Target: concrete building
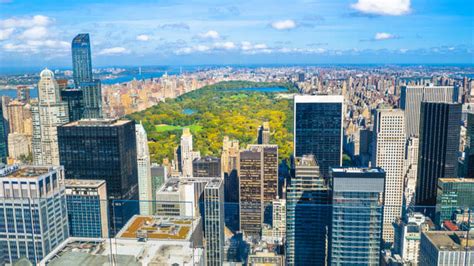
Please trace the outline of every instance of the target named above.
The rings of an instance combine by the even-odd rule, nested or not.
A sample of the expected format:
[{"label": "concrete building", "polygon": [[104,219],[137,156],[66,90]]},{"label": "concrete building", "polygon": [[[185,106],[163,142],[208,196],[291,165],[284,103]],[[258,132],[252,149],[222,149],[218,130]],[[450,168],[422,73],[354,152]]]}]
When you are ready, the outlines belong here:
[{"label": "concrete building", "polygon": [[222,179],[219,178],[210,180],[206,185],[204,189],[204,223],[205,241],[206,265],[211,266],[219,266],[223,264],[224,260],[224,226],[225,228],[224,219],[224,188]]},{"label": "concrete building", "polygon": [[36,165],[60,165],[58,144],[57,127],[68,122],[69,117],[68,114],[67,104],[61,100],[59,88],[52,71],[45,69],[40,73],[40,80],[38,84],[38,89],[39,93],[38,102],[32,105],[33,131],[32,145],[33,155],[33,160]]},{"label": "concrete building", "polygon": [[105,180],[64,179],[65,188],[69,229],[69,236],[74,237],[107,238],[109,234],[108,203],[107,199],[106,184]]},{"label": "concrete building", "polygon": [[437,231],[423,232],[421,236],[419,266],[425,266],[440,265],[444,266],[459,265],[474,265],[474,241],[471,240],[472,236],[468,239],[465,232]]},{"label": "concrete building", "polygon": [[226,205],[225,212],[225,216],[226,226],[235,231],[239,229],[239,182],[238,171],[240,168],[240,149],[238,140],[230,140],[228,136],[224,136],[223,141],[223,147],[221,157],[221,164],[222,176],[224,180],[225,200]]},{"label": "concrete building", "polygon": [[407,208],[415,204],[414,199],[414,195],[416,190],[417,178],[418,162],[419,156],[418,158],[419,151],[418,153],[419,147],[419,139],[416,137],[408,137],[406,145],[405,159],[404,170],[404,189],[405,187],[404,195],[404,204],[406,208]]},{"label": "concrete building", "polygon": [[403,263],[414,265],[419,265],[419,255],[421,234],[430,230],[434,230],[434,225],[429,218],[420,213],[412,213],[408,213],[405,219],[398,219],[395,225],[395,236],[394,249],[395,253],[399,255]]},{"label": "concrete building", "polygon": [[153,205],[153,197],[151,171],[150,158],[148,144],[147,134],[144,128],[141,124],[136,124],[135,127],[136,138],[137,156],[138,187],[140,215],[150,215],[154,214],[152,209]]},{"label": "concrete building", "polygon": [[189,128],[183,128],[183,132],[181,138],[180,144],[181,160],[181,172],[183,177],[192,177],[193,173],[193,160],[200,157],[200,153],[198,152],[194,152],[193,149],[193,137],[191,133]]},{"label": "concrete building", "polygon": [[267,250],[261,250],[263,251],[258,251],[254,252],[254,254],[249,255],[248,260],[248,265],[251,266],[284,266],[285,264],[285,258],[283,255],[275,254],[275,252],[271,252]]},{"label": "concrete building", "polygon": [[64,182],[64,171],[62,167],[56,166],[9,166],[0,170],[0,226],[1,230],[0,239],[2,246],[1,261],[11,265],[21,258],[27,258],[32,264],[36,264],[68,238],[68,224],[66,208],[66,200]]},{"label": "concrete building", "polygon": [[431,84],[427,86],[403,86],[401,89],[400,108],[405,111],[405,120],[406,134],[408,137],[413,136],[419,136],[420,120],[420,110],[422,102],[453,102],[457,101],[458,93],[454,86],[435,86]]},{"label": "concrete building", "polygon": [[220,158],[208,156],[204,156],[206,157],[199,158],[195,158],[192,163],[193,165],[193,177],[221,177],[221,163]]},{"label": "concrete building", "polygon": [[32,146],[31,139],[32,141],[31,135],[28,135],[20,133],[12,133],[8,134],[8,151],[9,159],[13,160],[15,162],[19,161],[23,158],[27,158],[31,153],[32,149],[31,144]]},{"label": "concrete building", "polygon": [[385,172],[379,168],[332,168],[331,173],[332,177],[331,181],[332,201],[332,221],[330,239],[330,265],[337,265],[362,264],[369,265],[378,265],[380,258],[380,254],[382,239],[382,229],[385,179]]},{"label": "concrete building", "polygon": [[372,162],[372,166],[383,168],[386,174],[384,195],[385,201],[383,220],[383,238],[385,242],[393,243],[394,238],[393,223],[397,218],[401,217],[402,213],[404,182],[405,146],[406,141],[405,137],[404,112],[398,109],[380,109],[376,111],[374,126],[374,137]]},{"label": "concrete building", "polygon": [[9,129],[9,133],[22,133],[31,136],[33,131],[32,126],[32,120],[31,105],[21,101],[13,100],[8,103],[6,112],[8,116]]}]

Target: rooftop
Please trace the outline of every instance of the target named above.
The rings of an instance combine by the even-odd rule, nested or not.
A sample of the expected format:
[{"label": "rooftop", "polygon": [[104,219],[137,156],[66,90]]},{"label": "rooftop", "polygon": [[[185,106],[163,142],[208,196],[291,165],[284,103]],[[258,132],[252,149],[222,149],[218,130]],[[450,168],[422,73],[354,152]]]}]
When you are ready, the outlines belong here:
[{"label": "rooftop", "polygon": [[474,183],[474,179],[472,178],[461,178],[450,177],[446,178],[439,178],[438,181],[440,183]]},{"label": "rooftop", "polygon": [[381,168],[362,168],[348,167],[346,168],[342,167],[338,167],[336,168],[332,168],[332,172],[337,173],[384,173],[384,170]]},{"label": "rooftop", "polygon": [[474,241],[470,238],[468,243],[466,236],[466,232],[456,231],[455,232],[451,231],[429,231],[423,233],[433,245],[440,251],[463,251],[467,249],[474,252]]},{"label": "rooftop", "polygon": [[78,179],[65,179],[64,182],[66,187],[98,187],[104,184],[105,184],[105,180],[96,180]]},{"label": "rooftop", "polygon": [[76,121],[65,124],[63,127],[84,126],[98,127],[99,126],[118,126],[123,125],[130,122],[131,120],[108,119],[107,119],[83,119]]},{"label": "rooftop", "polygon": [[295,95],[294,99],[295,103],[343,103],[344,99],[342,95]]},{"label": "rooftop", "polygon": [[135,215],[128,222],[117,235],[116,238],[159,240],[186,240],[190,239],[192,233],[199,222],[199,218],[177,217],[146,216]]},{"label": "rooftop", "polygon": [[55,167],[51,166],[26,166],[12,165],[8,165],[1,169],[0,170],[0,179],[1,177],[10,178],[31,178],[38,177],[47,173],[51,172]]},{"label": "rooftop", "polygon": [[317,164],[314,155],[304,155],[301,157],[296,157],[295,160],[295,165],[298,166],[317,166]]}]

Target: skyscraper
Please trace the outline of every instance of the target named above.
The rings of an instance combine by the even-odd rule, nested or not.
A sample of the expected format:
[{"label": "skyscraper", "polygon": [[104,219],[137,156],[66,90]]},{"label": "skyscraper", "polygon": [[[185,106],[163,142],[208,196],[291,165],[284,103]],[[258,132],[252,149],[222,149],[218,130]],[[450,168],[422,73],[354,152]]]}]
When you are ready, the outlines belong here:
[{"label": "skyscraper", "polygon": [[270,129],[269,122],[263,122],[263,124],[259,127],[258,132],[258,144],[269,144],[270,142]]},{"label": "skyscraper", "polygon": [[342,160],[343,116],[343,96],[336,95],[324,96],[296,95],[294,99],[294,156],[299,157],[305,155],[313,154],[320,168],[322,177],[329,178],[329,168],[341,166]]},{"label": "skyscraper", "polygon": [[240,226],[242,231],[249,235],[260,235],[263,222],[270,223],[272,215],[271,206],[273,200],[277,198],[278,194],[278,147],[275,145],[249,145],[247,149],[240,152],[239,188],[240,210]]},{"label": "skyscraper", "polygon": [[40,80],[38,84],[39,96],[37,103],[32,103],[33,129],[32,147],[33,153],[33,160],[36,165],[59,165],[59,155],[58,146],[57,127],[68,122],[68,109],[67,104],[62,101],[59,88],[57,82],[55,81],[53,72],[45,68],[40,74]]},{"label": "skyscraper", "polygon": [[224,136],[223,141],[223,148],[221,156],[221,166],[222,174],[224,181],[224,188],[225,192],[224,194],[226,206],[225,211],[225,218],[226,226],[233,230],[237,231],[239,228],[239,182],[238,171],[240,168],[240,151],[239,144],[238,140],[230,140],[228,136]]},{"label": "skyscraper", "polygon": [[189,128],[183,128],[183,132],[181,138],[180,144],[181,160],[181,168],[182,176],[185,177],[192,177],[193,171],[193,161],[195,158],[199,158],[200,156],[199,152],[194,152],[193,149],[193,137],[191,133]]},{"label": "skyscraper", "polygon": [[446,220],[452,220],[456,211],[468,211],[474,209],[474,179],[468,178],[439,178],[438,181],[436,208],[436,221],[439,227]]},{"label": "skyscraper", "polygon": [[224,191],[223,180],[220,178],[209,180],[204,189],[204,225],[206,249],[206,257],[207,265],[212,266],[219,266],[223,264],[224,258]]},{"label": "skyscraper", "polygon": [[2,246],[2,251],[0,255],[7,264],[12,264],[21,258],[26,257],[31,263],[35,265],[68,238],[68,222],[67,218],[65,189],[63,181],[64,177],[64,171],[62,167],[44,166],[11,166],[0,170],[0,242]]},{"label": "skyscraper", "polygon": [[3,103],[1,107],[0,105],[0,161],[4,163],[6,163],[8,150],[7,143],[7,136],[8,132],[5,128],[6,122],[5,124],[3,112],[4,113],[3,107]]},{"label": "skyscraper", "polygon": [[107,202],[106,184],[104,180],[67,179],[64,180],[67,208],[67,212],[69,227],[69,232],[70,236],[74,237],[107,238],[109,231]]},{"label": "skyscraper", "polygon": [[381,168],[385,171],[386,175],[385,180],[385,190],[384,192],[385,202],[383,218],[383,241],[393,243],[394,237],[393,222],[402,215],[404,179],[405,145],[406,141],[405,137],[404,112],[398,109],[378,109],[375,115],[373,152],[372,154],[373,166]]},{"label": "skyscraper", "polygon": [[83,104],[84,109],[83,118],[102,118],[102,104],[101,85],[100,80],[93,79],[92,66],[90,42],[89,34],[85,33],[86,34],[79,34],[72,40],[71,47],[72,53],[73,75],[75,88],[83,91]]},{"label": "skyscraper", "polygon": [[319,167],[313,155],[295,158],[295,174],[291,179],[287,189],[287,214],[286,247],[287,265],[326,265],[327,261],[328,248],[328,233],[330,222],[330,195],[329,190],[324,178],[320,174]]},{"label": "skyscraper", "polygon": [[16,100],[12,100],[14,101],[9,102],[7,106],[7,111],[9,127],[9,133],[20,133],[32,136],[32,120],[31,107],[29,104]]},{"label": "skyscraper", "polygon": [[138,213],[138,186],[137,163],[137,154],[135,128],[135,122],[127,120],[98,119],[85,119],[58,126],[58,135],[61,164],[65,169],[66,179],[82,179],[105,180],[109,202],[109,213],[111,220],[112,229],[120,229],[133,215]]},{"label": "skyscraper", "polygon": [[404,180],[405,185],[404,186],[405,189],[404,194],[404,199],[406,207],[412,206],[414,203],[414,196],[416,189],[417,172],[418,168],[419,140],[417,137],[409,137],[407,140],[406,146],[405,159]]},{"label": "skyscraper", "polygon": [[153,197],[151,173],[150,158],[148,144],[147,134],[142,124],[136,124],[135,127],[136,133],[137,161],[138,183],[139,196],[140,204],[140,215],[153,215],[153,205],[152,203]]},{"label": "skyscraper", "polygon": [[405,111],[405,121],[407,137],[414,136],[419,136],[420,124],[420,112],[421,102],[427,101],[432,102],[453,102],[457,101],[458,93],[456,89],[452,86],[435,86],[431,84],[427,86],[403,86],[401,89],[400,108]]},{"label": "skyscraper", "polygon": [[200,158],[198,158],[194,159],[192,163],[193,163],[193,177],[221,177],[221,163],[220,158],[208,156]]},{"label": "skyscraper", "polygon": [[468,112],[467,123],[467,143],[465,159],[466,160],[465,165],[466,163],[466,177],[469,178],[474,178],[474,113],[470,112],[469,114]]},{"label": "skyscraper", "polygon": [[[416,198],[416,205],[421,206],[430,206],[434,207],[436,204],[436,191],[438,179],[444,177],[456,177],[458,173],[458,153],[460,138],[461,104],[430,102],[422,102],[421,107],[418,172],[417,185],[415,196]],[[427,210],[429,214],[433,214],[433,207]]]},{"label": "skyscraper", "polygon": [[331,184],[332,192],[332,207],[331,246],[330,257],[331,265],[347,265],[351,264],[378,265],[380,258],[380,254],[382,239],[383,194],[384,192],[385,174],[383,170],[379,168],[367,169],[369,168],[333,168]]},{"label": "skyscraper", "polygon": [[84,114],[83,99],[83,91],[80,89],[64,89],[62,90],[61,91],[61,96],[63,101],[67,103],[68,108],[69,120],[70,122],[75,121],[82,119],[82,118]]}]

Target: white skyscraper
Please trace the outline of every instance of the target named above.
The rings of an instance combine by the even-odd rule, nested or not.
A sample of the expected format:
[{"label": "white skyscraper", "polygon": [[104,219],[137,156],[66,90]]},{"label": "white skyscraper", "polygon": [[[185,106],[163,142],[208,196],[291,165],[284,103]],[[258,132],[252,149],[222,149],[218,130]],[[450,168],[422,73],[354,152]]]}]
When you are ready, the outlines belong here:
[{"label": "white skyscraper", "polygon": [[383,239],[387,242],[393,242],[394,238],[394,232],[393,223],[397,218],[401,217],[403,201],[404,175],[405,149],[406,138],[404,122],[405,120],[403,111],[398,109],[387,109],[383,110],[377,110],[375,117],[374,129],[373,162],[373,166],[379,167],[385,170],[386,174],[385,185],[385,195],[383,223]]},{"label": "white skyscraper", "polygon": [[405,197],[405,202],[407,209],[413,202],[414,194],[416,190],[417,174],[418,161],[419,139],[416,137],[409,137],[406,144],[405,170],[404,169],[405,175],[404,179],[405,185],[405,189],[404,193]]},{"label": "white skyscraper", "polygon": [[59,165],[59,157],[57,131],[57,126],[64,124],[68,122],[68,110],[67,103],[61,101],[60,90],[54,76],[53,72],[45,68],[40,74],[40,80],[38,84],[39,98],[36,104],[32,104],[33,128],[32,148],[33,152],[33,160],[36,165]]},{"label": "white skyscraper", "polygon": [[425,101],[434,102],[452,102],[457,100],[458,96],[457,89],[452,86],[434,86],[431,84],[427,86],[405,86],[401,88],[400,108],[405,111],[405,124],[407,136],[419,136],[420,112],[421,102]]},{"label": "white skyscraper", "polygon": [[142,125],[142,124],[135,125],[136,135],[137,159],[138,183],[139,188],[140,212],[141,215],[153,215],[152,204],[153,195],[152,186],[151,172],[149,151],[146,131]]},{"label": "white skyscraper", "polygon": [[192,163],[195,158],[199,158],[201,153],[197,152],[193,152],[193,138],[192,136],[189,128],[184,128],[183,131],[181,138],[180,144],[181,152],[181,162],[182,176],[185,177],[192,177],[193,173],[193,168]]}]

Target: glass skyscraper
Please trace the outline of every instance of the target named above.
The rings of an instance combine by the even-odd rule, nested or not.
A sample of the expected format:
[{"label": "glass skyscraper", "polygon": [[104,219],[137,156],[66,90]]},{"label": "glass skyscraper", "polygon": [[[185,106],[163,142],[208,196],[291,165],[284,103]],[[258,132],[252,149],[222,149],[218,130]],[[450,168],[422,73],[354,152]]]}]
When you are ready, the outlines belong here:
[{"label": "glass skyscraper", "polygon": [[438,181],[436,210],[436,221],[439,226],[446,220],[453,220],[455,212],[462,212],[472,210],[474,207],[474,179],[470,178],[440,178]]},{"label": "glass skyscraper", "polygon": [[320,168],[321,176],[325,178],[329,177],[329,168],[341,166],[342,160],[342,143],[343,129],[342,125],[343,119],[343,96],[335,95],[296,95],[294,99],[294,156],[298,157],[313,154]]},{"label": "glass skyscraper", "polygon": [[4,163],[6,163],[7,155],[7,150],[8,152],[7,145],[7,130],[5,130],[5,125],[8,124],[4,122],[4,118],[3,113],[4,112],[3,107],[4,105],[0,103],[0,161]]},{"label": "glass skyscraper", "polygon": [[319,168],[313,156],[296,157],[295,161],[295,173],[291,179],[287,189],[287,214],[286,247],[287,265],[326,265],[328,250],[328,236],[330,221],[330,196],[328,187],[324,179],[320,175]]},{"label": "glass skyscraper", "polygon": [[384,192],[385,172],[379,168],[367,169],[369,168],[332,168],[332,175],[331,183],[332,195],[332,217],[330,251],[330,265],[379,265],[382,236],[383,196]]},{"label": "glass skyscraper", "polygon": [[138,180],[135,123],[129,120],[97,119],[85,119],[69,123],[58,127],[58,133],[60,160],[65,169],[66,179],[98,179],[106,181],[108,199],[113,206],[109,206],[112,229],[120,229],[133,215],[138,213]]}]

